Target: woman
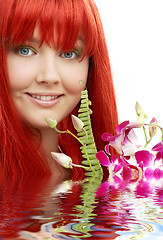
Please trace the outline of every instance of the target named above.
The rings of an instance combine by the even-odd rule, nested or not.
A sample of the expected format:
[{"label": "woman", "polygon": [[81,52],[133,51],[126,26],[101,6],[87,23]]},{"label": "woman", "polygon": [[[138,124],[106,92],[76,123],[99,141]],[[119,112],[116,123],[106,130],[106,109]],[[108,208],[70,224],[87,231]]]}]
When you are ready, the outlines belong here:
[{"label": "woman", "polygon": [[[73,112],[76,116],[79,105],[81,91],[87,87],[89,93],[89,97],[92,102],[92,123],[95,140],[98,150],[104,147],[100,137],[102,133],[106,131],[114,134],[115,128],[118,123],[115,97],[108,54],[102,26],[98,11],[93,0],[0,0],[0,38],[1,43],[0,48],[1,52],[0,63],[0,122],[0,142],[1,160],[0,171],[6,175],[10,174],[14,175],[21,174],[35,174],[44,175],[53,173],[60,176],[67,176],[67,171],[57,164],[51,157],[50,152],[61,150],[72,158],[74,163],[80,163],[81,159],[79,146],[78,142],[68,135],[63,135],[59,136],[56,132],[48,127],[45,121],[45,117],[49,117],[56,120],[60,125],[60,129],[68,129],[74,132],[69,115]],[[74,169],[74,176],[77,177],[81,176],[82,170]]]}]

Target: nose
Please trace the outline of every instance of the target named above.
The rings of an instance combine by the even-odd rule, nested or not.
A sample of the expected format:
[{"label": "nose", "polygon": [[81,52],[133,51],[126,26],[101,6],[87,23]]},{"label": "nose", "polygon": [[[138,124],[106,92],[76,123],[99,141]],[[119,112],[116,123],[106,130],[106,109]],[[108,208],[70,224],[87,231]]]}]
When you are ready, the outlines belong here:
[{"label": "nose", "polygon": [[36,81],[39,83],[46,84],[56,84],[60,82],[60,77],[58,71],[57,65],[57,61],[54,55],[55,54],[47,55],[49,56],[45,56],[41,59],[40,63],[41,62],[39,67],[39,71],[36,77]]}]

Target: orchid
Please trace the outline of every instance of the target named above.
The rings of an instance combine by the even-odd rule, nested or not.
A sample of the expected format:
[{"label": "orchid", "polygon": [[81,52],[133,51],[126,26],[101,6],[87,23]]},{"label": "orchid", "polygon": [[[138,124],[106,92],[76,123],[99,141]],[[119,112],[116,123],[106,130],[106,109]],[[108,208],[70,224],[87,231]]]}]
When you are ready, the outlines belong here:
[{"label": "orchid", "polygon": [[77,117],[75,115],[71,115],[73,125],[76,130],[78,130],[83,129],[84,125],[84,123]]},{"label": "orchid", "polygon": [[51,152],[52,157],[54,158],[56,162],[57,162],[62,166],[65,168],[69,168],[78,167],[84,168],[86,170],[90,170],[89,168],[84,166],[75,164],[73,163],[71,158],[67,155],[63,153],[53,152]]},{"label": "orchid", "polygon": [[119,126],[118,124],[117,129],[116,127],[117,135],[113,136],[107,133],[104,133],[102,136],[102,140],[107,141],[109,141],[109,146],[112,146],[120,155],[127,156],[132,156],[138,150],[142,148],[141,144],[140,144],[136,135],[133,129],[135,126],[134,124],[132,128],[131,125],[129,121],[124,121],[126,122],[122,122]]},{"label": "orchid", "polygon": [[142,169],[137,166],[135,166],[131,164],[122,156],[110,155],[111,156],[107,155],[104,151],[99,151],[96,155],[97,159],[99,160],[102,165],[108,167],[109,173],[109,179],[111,179],[116,183],[120,183],[123,181],[133,181],[141,176],[142,171],[140,170]]},{"label": "orchid", "polygon": [[56,161],[57,162],[61,165],[66,168],[72,168],[72,159],[68,156],[63,153],[52,152],[51,154],[52,156]]},{"label": "orchid", "polygon": [[50,118],[47,118],[45,119],[47,123],[49,126],[49,127],[54,128],[57,126],[57,121]]},{"label": "orchid", "polygon": [[[116,129],[117,134],[114,136],[108,133],[103,133],[101,137],[103,141],[108,142],[103,150],[97,152],[96,156],[102,165],[107,167],[109,171],[110,178],[113,178],[115,183],[118,181],[133,181],[137,180],[140,181],[144,178],[149,179],[153,179],[157,180],[163,178],[163,128],[159,126],[156,119],[154,118],[148,123],[146,123],[147,116],[142,108],[139,103],[136,103],[136,112],[138,116],[137,120],[134,122],[125,121],[118,125]],[[160,129],[162,133],[162,138],[160,142],[155,145],[152,149],[145,149],[149,144],[155,135],[158,129]],[[135,132],[136,128],[142,128],[145,136],[145,142],[144,147],[140,142]],[[118,154],[118,156],[110,154],[110,147],[113,147]]]},{"label": "orchid", "polygon": [[152,150],[157,152],[156,156],[156,160],[160,160],[161,158],[163,164],[163,142],[162,141],[160,142],[153,147]]}]

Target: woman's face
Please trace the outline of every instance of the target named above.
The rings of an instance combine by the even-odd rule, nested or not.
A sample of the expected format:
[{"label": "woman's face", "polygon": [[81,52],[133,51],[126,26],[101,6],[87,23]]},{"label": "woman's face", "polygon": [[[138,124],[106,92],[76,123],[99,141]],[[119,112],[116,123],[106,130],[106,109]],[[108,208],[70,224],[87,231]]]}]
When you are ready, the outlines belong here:
[{"label": "woman's face", "polygon": [[39,128],[48,127],[45,118],[48,117],[57,120],[58,124],[62,120],[73,110],[80,100],[82,90],[84,90],[87,79],[89,61],[88,57],[82,58],[85,48],[85,42],[79,37],[73,49],[66,52],[62,52],[51,47],[44,42],[40,47],[40,39],[37,28],[29,42],[17,47],[11,46],[8,51],[7,58],[7,67],[12,97],[20,115],[25,121],[34,127]]}]

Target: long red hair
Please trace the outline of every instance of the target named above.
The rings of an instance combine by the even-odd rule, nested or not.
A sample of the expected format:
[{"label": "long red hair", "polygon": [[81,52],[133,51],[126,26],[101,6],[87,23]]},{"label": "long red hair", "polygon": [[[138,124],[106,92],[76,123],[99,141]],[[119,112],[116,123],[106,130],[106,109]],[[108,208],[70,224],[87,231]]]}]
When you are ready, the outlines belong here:
[{"label": "long red hair", "polygon": [[[99,14],[96,6],[93,0],[4,0],[0,0],[0,49],[1,53],[0,60],[0,134],[0,154],[1,161],[0,170],[8,174],[10,173],[15,174],[16,172],[37,173],[51,173],[47,161],[42,156],[39,151],[36,151],[36,143],[32,137],[31,131],[21,123],[17,117],[10,95],[6,65],[6,53],[8,45],[12,44],[14,45],[23,43],[32,37],[36,25],[39,27],[41,40],[49,44],[53,44],[56,48],[65,51],[72,48],[74,46],[79,35],[82,34],[86,46],[85,55],[90,56],[90,62],[87,86],[89,97],[92,102],[92,125],[96,144],[98,150],[104,147],[103,143],[101,139],[101,134],[106,131],[112,134],[115,132],[115,128],[118,123],[115,95],[111,73],[110,64],[104,33]],[[60,136],[59,144],[63,152],[71,156],[74,162],[79,163],[81,158],[78,142],[67,134]],[[69,115],[60,125],[60,128],[74,131]],[[75,175],[79,176],[82,170],[77,169],[73,171]],[[78,106],[74,109],[74,113],[77,114]]]}]

